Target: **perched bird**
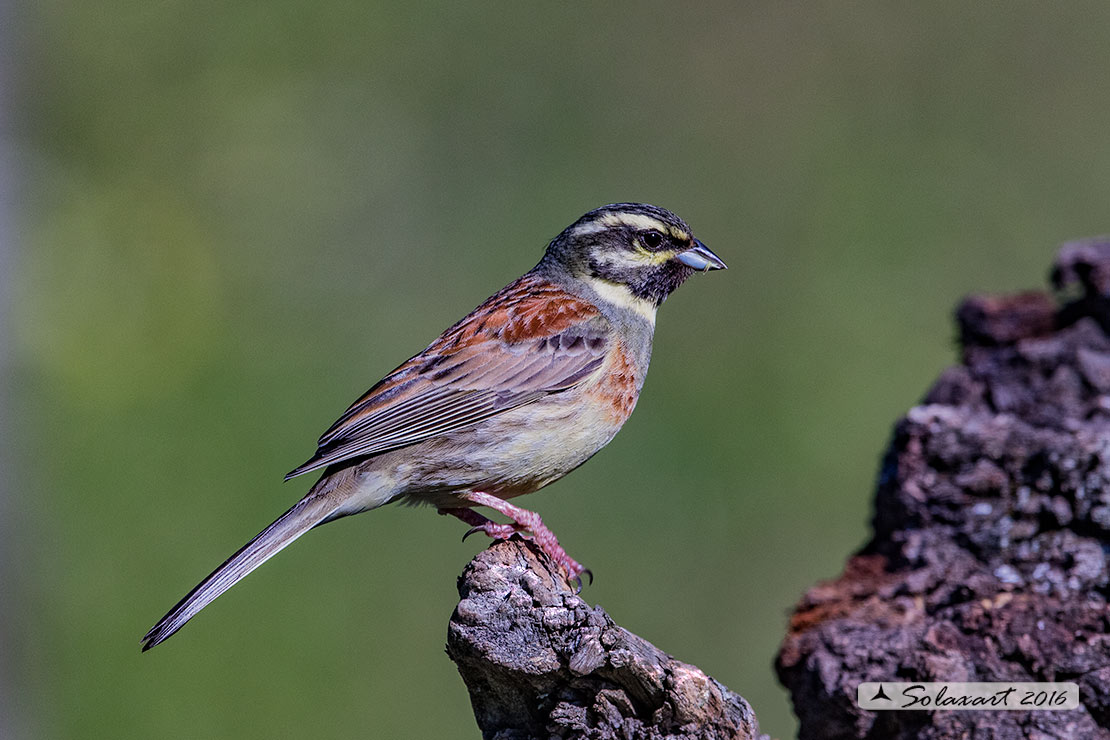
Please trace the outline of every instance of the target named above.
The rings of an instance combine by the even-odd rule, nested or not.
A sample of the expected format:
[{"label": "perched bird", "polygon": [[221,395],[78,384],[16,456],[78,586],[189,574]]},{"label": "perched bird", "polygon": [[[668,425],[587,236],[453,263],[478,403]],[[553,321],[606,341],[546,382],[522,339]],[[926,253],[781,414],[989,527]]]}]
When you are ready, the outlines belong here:
[{"label": "perched bird", "polygon": [[[430,504],[468,524],[495,539],[525,532],[578,583],[585,569],[566,554],[538,515],[509,503],[510,498],[535,491],[571,472],[607,444],[633,411],[649,365],[657,307],[694,272],[726,268],[723,262],[692,235],[688,225],[669,211],[646,204],[623,203],[604,206],[586,214],[551,241],[537,266],[495,294],[361,396],[320,438],[316,455],[286,475],[286,479],[322,469],[323,473],[306,496],[209,575],[164,616],[142,639],[144,651],[166,640],[218,596],[314,526],[397,501]],[[473,510],[478,505],[503,513],[512,523],[496,523]]]}]

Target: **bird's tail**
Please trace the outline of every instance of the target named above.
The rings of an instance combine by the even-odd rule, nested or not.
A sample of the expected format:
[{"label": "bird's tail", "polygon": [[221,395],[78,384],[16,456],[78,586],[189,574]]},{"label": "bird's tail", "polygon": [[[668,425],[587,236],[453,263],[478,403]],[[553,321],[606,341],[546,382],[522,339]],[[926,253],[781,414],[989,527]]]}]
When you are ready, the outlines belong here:
[{"label": "bird's tail", "polygon": [[163,617],[142,639],[142,651],[146,651],[167,639],[206,606],[250,573],[316,525],[341,515],[335,496],[321,495],[313,491],[255,537],[202,581]]}]

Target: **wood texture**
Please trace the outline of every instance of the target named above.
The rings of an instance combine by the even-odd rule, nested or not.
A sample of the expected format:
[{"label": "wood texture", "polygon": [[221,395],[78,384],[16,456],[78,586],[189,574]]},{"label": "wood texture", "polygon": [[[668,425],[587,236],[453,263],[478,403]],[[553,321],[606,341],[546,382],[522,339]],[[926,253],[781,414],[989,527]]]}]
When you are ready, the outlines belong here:
[{"label": "wood texture", "polygon": [[[957,309],[963,362],[944,371],[921,403],[898,422],[879,474],[872,541],[848,563],[840,579],[813,587],[798,604],[777,662],[778,675],[791,692],[803,740],[859,739],[1022,738],[1110,739],[1110,565],[1110,296],[1110,241],[1067,245],[1059,254],[1052,275],[1057,288],[1079,295],[1061,304],[1045,293],[969,298]],[[1080,685],[1081,709],[1070,711],[1010,711],[866,712],[854,706],[858,682],[881,681],[1074,681]]]},{"label": "wood texture", "polygon": [[746,740],[760,737],[754,713],[744,699],[693,666],[675,659],[618,625],[599,607],[591,607],[572,591],[555,566],[531,543],[516,538],[495,543],[469,563],[459,580],[460,601],[450,621],[447,648],[469,690],[476,720],[485,739],[520,740],[531,738],[589,738],[593,740]]}]

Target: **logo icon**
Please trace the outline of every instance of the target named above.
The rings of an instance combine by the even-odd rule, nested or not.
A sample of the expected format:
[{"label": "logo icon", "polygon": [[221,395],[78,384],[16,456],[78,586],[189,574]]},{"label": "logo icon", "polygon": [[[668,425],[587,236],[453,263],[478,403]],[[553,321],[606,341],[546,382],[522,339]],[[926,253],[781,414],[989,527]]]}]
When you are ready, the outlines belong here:
[{"label": "logo icon", "polygon": [[872,696],[871,701],[883,700],[887,701],[891,701],[891,699],[885,692],[881,683],[879,685],[878,691]]}]

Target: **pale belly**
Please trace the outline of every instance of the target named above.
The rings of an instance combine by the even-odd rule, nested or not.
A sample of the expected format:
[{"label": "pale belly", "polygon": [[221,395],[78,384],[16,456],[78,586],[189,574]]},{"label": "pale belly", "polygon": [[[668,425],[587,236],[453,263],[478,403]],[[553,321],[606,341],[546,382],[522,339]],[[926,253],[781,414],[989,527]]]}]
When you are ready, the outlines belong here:
[{"label": "pale belly", "polygon": [[621,427],[628,414],[615,414],[603,404],[585,403],[575,395],[589,392],[582,389],[575,389],[498,415],[471,427],[372,458],[358,466],[368,509],[394,499],[409,503],[425,503],[441,507],[457,506],[461,503],[454,494],[465,491],[480,491],[507,498],[533,492],[571,472],[607,444]]}]

